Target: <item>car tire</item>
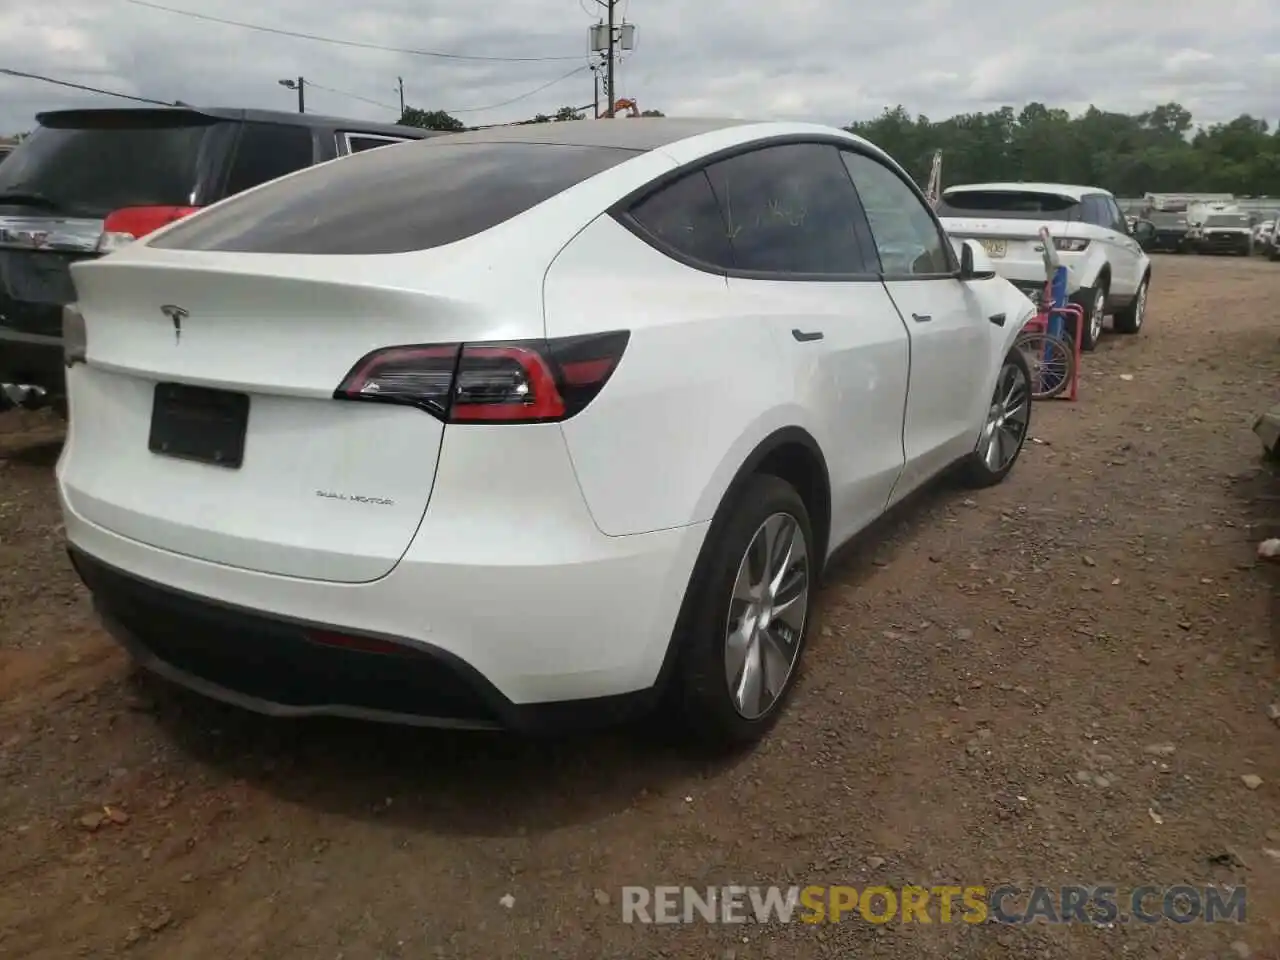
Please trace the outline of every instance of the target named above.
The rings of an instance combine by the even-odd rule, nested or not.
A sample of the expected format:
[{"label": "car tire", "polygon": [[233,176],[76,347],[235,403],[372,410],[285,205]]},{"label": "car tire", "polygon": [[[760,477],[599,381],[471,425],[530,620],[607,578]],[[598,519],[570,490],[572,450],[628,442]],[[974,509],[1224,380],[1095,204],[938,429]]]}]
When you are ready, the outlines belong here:
[{"label": "car tire", "polygon": [[[1106,309],[1106,302],[1108,291],[1105,281],[1101,281],[1093,287],[1081,289],[1073,299],[1084,311],[1082,338],[1080,346],[1082,351],[1089,352],[1095,350],[1101,338]],[[1077,334],[1072,323],[1068,328],[1068,334],[1073,340]]]},{"label": "car tire", "polygon": [[[960,475],[965,484],[974,488],[991,487],[1003,481],[1018,459],[1029,432],[1031,420],[1031,373],[1025,354],[1015,345],[1004,358],[975,450],[962,461]],[[1003,447],[998,458],[992,458],[992,443],[1011,444]]]},{"label": "car tire", "polygon": [[1134,335],[1140,332],[1144,320],[1149,286],[1149,276],[1143,278],[1132,302],[1124,308],[1116,312],[1113,318],[1113,328],[1118,334]]},{"label": "car tire", "polygon": [[[686,728],[704,745],[720,752],[756,742],[772,728],[793,689],[811,621],[817,586],[818,562],[810,516],[803,499],[792,485],[771,475],[752,475],[730,503],[723,524],[712,524],[713,536],[692,581],[677,641],[680,645],[674,689]],[[792,544],[787,560],[773,556],[768,577],[760,573],[763,548],[774,542]],[[781,582],[783,602],[792,601],[780,614],[768,582],[775,576]],[[767,694],[754,701],[748,674],[763,679],[759,688]],[[776,679],[785,660],[783,679]],[[737,678],[739,697],[731,687]]]}]

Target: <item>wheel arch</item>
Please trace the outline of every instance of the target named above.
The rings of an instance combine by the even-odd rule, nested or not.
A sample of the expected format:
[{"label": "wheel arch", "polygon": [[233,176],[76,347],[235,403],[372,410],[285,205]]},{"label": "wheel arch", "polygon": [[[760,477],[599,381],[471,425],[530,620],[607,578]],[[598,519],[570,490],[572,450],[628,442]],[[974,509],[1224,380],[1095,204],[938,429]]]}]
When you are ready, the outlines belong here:
[{"label": "wheel arch", "polygon": [[698,553],[654,689],[661,699],[672,689],[671,679],[689,631],[694,602],[708,574],[708,556],[714,550],[737,496],[751,478],[762,473],[777,476],[795,486],[810,513],[810,520],[815,538],[816,582],[820,579],[825,564],[830,541],[831,519],[830,479],[826,459],[818,442],[809,431],[798,425],[778,427],[759,440],[743,460],[715,503],[709,526]]},{"label": "wheel arch", "polygon": [[711,541],[719,523],[748,479],[759,473],[769,474],[791,483],[805,502],[816,537],[815,553],[819,568],[824,564],[829,543],[831,524],[831,496],[829,471],[825,457],[818,442],[809,431],[802,427],[793,425],[775,429],[758,442],[743,460],[722,492],[717,496],[707,541]]}]

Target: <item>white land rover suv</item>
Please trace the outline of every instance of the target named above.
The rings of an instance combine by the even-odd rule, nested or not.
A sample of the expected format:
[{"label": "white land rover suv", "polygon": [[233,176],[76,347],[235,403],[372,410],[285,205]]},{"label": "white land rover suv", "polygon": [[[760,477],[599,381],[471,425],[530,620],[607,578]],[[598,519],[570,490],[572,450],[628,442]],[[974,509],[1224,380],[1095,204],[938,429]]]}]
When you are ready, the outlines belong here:
[{"label": "white land rover suv", "polygon": [[1149,222],[1139,221],[1131,232],[1112,194],[1099,188],[1054,184],[1017,182],[952,186],[943,192],[937,212],[955,244],[974,238],[985,246],[997,273],[1037,300],[1046,280],[1039,229],[1047,225],[1063,264],[1067,266],[1070,298],[1086,312],[1082,349],[1093,350],[1101,336],[1104,316],[1111,315],[1115,332],[1134,334],[1140,330],[1144,316],[1152,264],[1139,242],[1145,233],[1155,230]]}]

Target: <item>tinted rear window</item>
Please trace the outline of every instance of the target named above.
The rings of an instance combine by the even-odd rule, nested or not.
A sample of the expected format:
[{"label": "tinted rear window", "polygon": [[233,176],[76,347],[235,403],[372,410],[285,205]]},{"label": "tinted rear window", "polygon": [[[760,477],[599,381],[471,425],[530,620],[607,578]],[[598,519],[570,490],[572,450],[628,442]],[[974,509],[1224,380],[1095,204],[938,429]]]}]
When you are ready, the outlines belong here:
[{"label": "tinted rear window", "polygon": [[975,190],[950,192],[942,197],[937,212],[940,217],[997,217],[1012,219],[1027,218],[1077,221],[1081,219],[1080,203],[1070,198],[1053,194],[1030,191],[1014,191]]},{"label": "tinted rear window", "polygon": [[311,130],[306,127],[270,123],[248,122],[243,125],[230,169],[225,191],[227,195],[235,194],[312,165],[315,160],[315,150]]},{"label": "tinted rear window", "polygon": [[127,112],[98,116],[91,127],[39,127],[0,166],[0,193],[37,194],[57,205],[57,212],[75,216],[101,216],[126,206],[182,206],[202,203],[203,173],[213,165],[209,147],[216,122],[176,111],[175,116],[157,120],[132,121]]},{"label": "tinted rear window", "polygon": [[1249,221],[1247,215],[1210,215],[1206,221],[1206,226],[1215,227],[1222,227],[1245,228],[1249,227]]},{"label": "tinted rear window", "polygon": [[342,255],[399,253],[431,248],[462,240],[502,223],[578,183],[635,156],[635,152],[614,148],[504,142],[448,144],[446,137],[371,150],[327,164],[236,198],[177,227],[152,243],[162,248],[235,252]]}]

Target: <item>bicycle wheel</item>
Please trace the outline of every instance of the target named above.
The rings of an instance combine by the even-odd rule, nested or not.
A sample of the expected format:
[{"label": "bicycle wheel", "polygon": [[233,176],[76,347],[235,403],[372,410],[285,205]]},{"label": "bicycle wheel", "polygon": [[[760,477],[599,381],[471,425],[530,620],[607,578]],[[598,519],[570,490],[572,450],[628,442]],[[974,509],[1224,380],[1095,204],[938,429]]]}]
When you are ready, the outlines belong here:
[{"label": "bicycle wheel", "polygon": [[1075,372],[1075,353],[1069,340],[1040,331],[1021,334],[1016,344],[1025,353],[1031,373],[1031,391],[1033,399],[1040,400],[1053,398],[1065,391],[1070,384]]}]

